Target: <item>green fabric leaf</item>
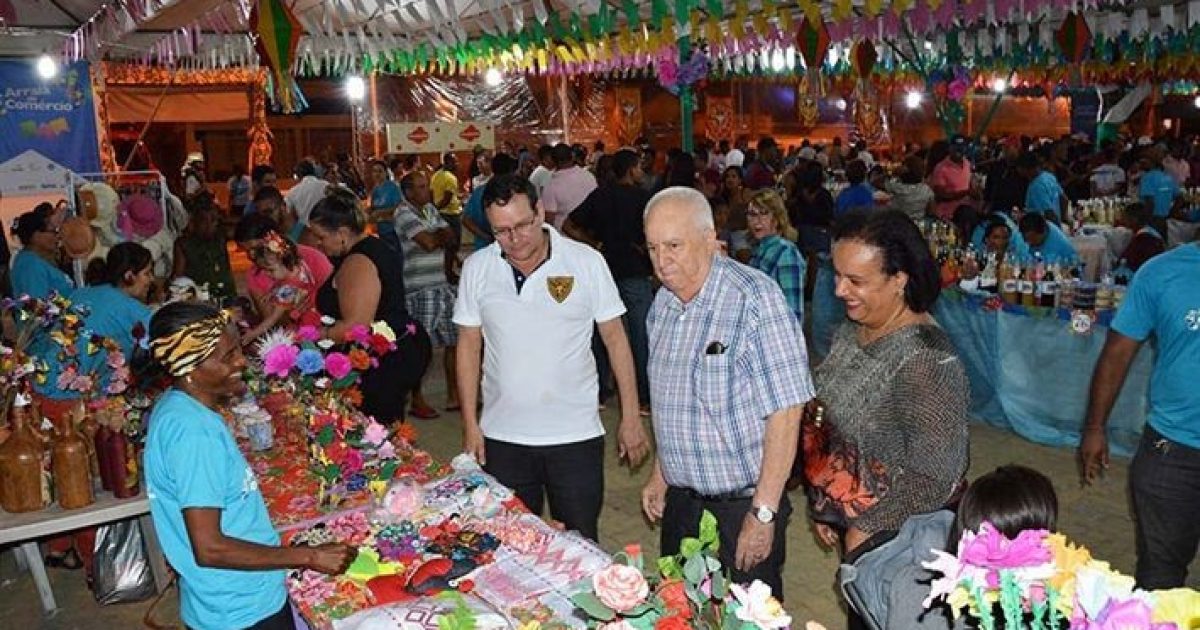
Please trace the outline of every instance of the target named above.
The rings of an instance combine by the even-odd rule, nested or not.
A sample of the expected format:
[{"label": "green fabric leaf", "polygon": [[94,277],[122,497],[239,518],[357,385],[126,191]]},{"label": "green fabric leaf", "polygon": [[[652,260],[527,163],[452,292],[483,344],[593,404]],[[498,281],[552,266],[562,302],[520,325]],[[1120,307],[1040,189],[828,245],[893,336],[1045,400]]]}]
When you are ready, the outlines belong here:
[{"label": "green fabric leaf", "polygon": [[332,443],[334,436],[334,428],[330,425],[326,425],[317,433],[317,442],[322,446],[327,446]]},{"label": "green fabric leaf", "polygon": [[594,593],[585,591],[577,594],[571,597],[571,601],[591,618],[606,622],[612,620],[616,617],[616,613],[610,608],[602,603]]},{"label": "green fabric leaf", "polygon": [[711,548],[715,551],[719,543],[719,539],[717,525],[717,520],[713,514],[707,510],[704,511],[700,522],[699,531],[699,537],[700,541]]},{"label": "green fabric leaf", "polygon": [[684,577],[689,584],[698,584],[702,582],[706,574],[705,559],[699,555],[693,555],[687,559],[684,565],[683,570]]},{"label": "green fabric leaf", "polygon": [[686,558],[690,558],[699,553],[703,546],[703,544],[700,539],[691,537],[685,537],[680,544],[680,554]]},{"label": "green fabric leaf", "polygon": [[658,557],[657,565],[662,576],[667,579],[678,579],[682,577],[682,571],[678,559],[674,556]]}]

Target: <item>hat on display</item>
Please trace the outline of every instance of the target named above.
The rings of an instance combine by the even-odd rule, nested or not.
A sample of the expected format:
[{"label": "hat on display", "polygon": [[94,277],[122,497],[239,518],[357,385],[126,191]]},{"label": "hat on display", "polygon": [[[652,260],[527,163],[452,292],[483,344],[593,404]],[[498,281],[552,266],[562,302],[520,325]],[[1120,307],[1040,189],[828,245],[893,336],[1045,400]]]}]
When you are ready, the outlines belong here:
[{"label": "hat on display", "polygon": [[190,152],[185,160],[185,164],[190,165],[197,162],[205,163],[205,158],[201,152]]},{"label": "hat on display", "polygon": [[137,194],[126,198],[119,204],[117,223],[120,230],[127,239],[138,238],[150,238],[162,230],[164,223],[164,214],[162,208],[146,195]]},{"label": "hat on display", "polygon": [[96,247],[96,237],[91,225],[83,216],[73,216],[64,220],[60,227],[60,235],[62,246],[66,254],[72,259],[83,259],[88,257]]}]

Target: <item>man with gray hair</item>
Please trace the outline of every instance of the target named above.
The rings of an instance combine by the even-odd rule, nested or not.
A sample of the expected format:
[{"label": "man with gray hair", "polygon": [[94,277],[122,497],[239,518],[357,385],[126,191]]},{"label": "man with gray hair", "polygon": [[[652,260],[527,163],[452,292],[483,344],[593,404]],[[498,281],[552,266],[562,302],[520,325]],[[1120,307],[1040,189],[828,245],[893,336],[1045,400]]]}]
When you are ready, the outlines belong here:
[{"label": "man with gray hair", "polygon": [[650,521],[662,520],[661,555],[676,554],[683,538],[697,535],[700,518],[705,509],[717,516],[721,561],[732,570],[732,579],[743,584],[759,578],[781,597],[786,527],[792,509],[783,490],[797,449],[802,406],[814,396],[802,332],[778,285],[767,275],[719,254],[710,205],[694,188],[673,187],[656,194],[647,205],[645,215],[646,244],[655,272],[662,283],[647,320],[650,351],[649,372],[653,423],[659,455],[642,494],[643,509]]}]

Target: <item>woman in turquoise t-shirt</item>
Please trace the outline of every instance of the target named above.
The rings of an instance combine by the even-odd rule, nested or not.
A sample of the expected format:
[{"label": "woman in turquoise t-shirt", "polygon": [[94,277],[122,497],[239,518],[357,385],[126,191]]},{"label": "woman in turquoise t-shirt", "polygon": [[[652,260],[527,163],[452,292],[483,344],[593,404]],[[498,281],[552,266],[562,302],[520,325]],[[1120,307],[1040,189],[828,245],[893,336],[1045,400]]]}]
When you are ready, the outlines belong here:
[{"label": "woman in turquoise t-shirt", "polygon": [[373,186],[370,197],[370,215],[378,236],[394,249],[400,251],[400,243],[394,227],[394,216],[396,209],[403,200],[402,191],[398,184],[389,177],[389,171],[386,165],[381,161],[377,160],[372,162],[370,172]]},{"label": "woman in turquoise t-shirt", "polygon": [[152,317],[150,327],[150,353],[173,378],[173,386],[156,401],[150,420],[144,463],[152,519],[166,557],[180,576],[180,605],[182,621],[195,630],[294,628],[284,582],[286,568],[303,568],[330,574],[342,574],[357,554],[356,549],[336,542],[313,547],[279,547],[280,539],[271,522],[256,479],[219,412],[246,389],[241,373],[247,365],[237,335],[226,314],[206,304],[180,301],[163,307]]},{"label": "woman in turquoise t-shirt", "polygon": [[23,247],[14,257],[11,274],[12,289],[15,296],[28,295],[33,298],[46,299],[53,291],[65,296],[73,290],[74,286],[69,276],[56,266],[60,246],[59,231],[52,218],[54,211],[52,204],[42,203],[33,210],[18,217],[13,226],[13,231]]}]

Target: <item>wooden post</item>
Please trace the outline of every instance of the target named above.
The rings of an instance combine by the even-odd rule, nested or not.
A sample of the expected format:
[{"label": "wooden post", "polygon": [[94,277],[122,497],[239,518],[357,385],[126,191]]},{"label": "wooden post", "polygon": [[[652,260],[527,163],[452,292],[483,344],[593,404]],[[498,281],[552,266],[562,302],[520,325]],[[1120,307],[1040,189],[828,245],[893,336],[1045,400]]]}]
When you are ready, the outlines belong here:
[{"label": "wooden post", "polygon": [[571,136],[569,127],[570,109],[570,103],[567,97],[567,77],[565,74],[560,77],[561,79],[558,92],[560,101],[561,119],[563,130],[563,142],[569,144]]},{"label": "wooden post", "polygon": [[380,128],[379,114],[377,96],[377,72],[372,72],[370,76],[370,81],[369,86],[372,121],[371,136],[372,134],[373,156],[377,159],[382,159]]}]

